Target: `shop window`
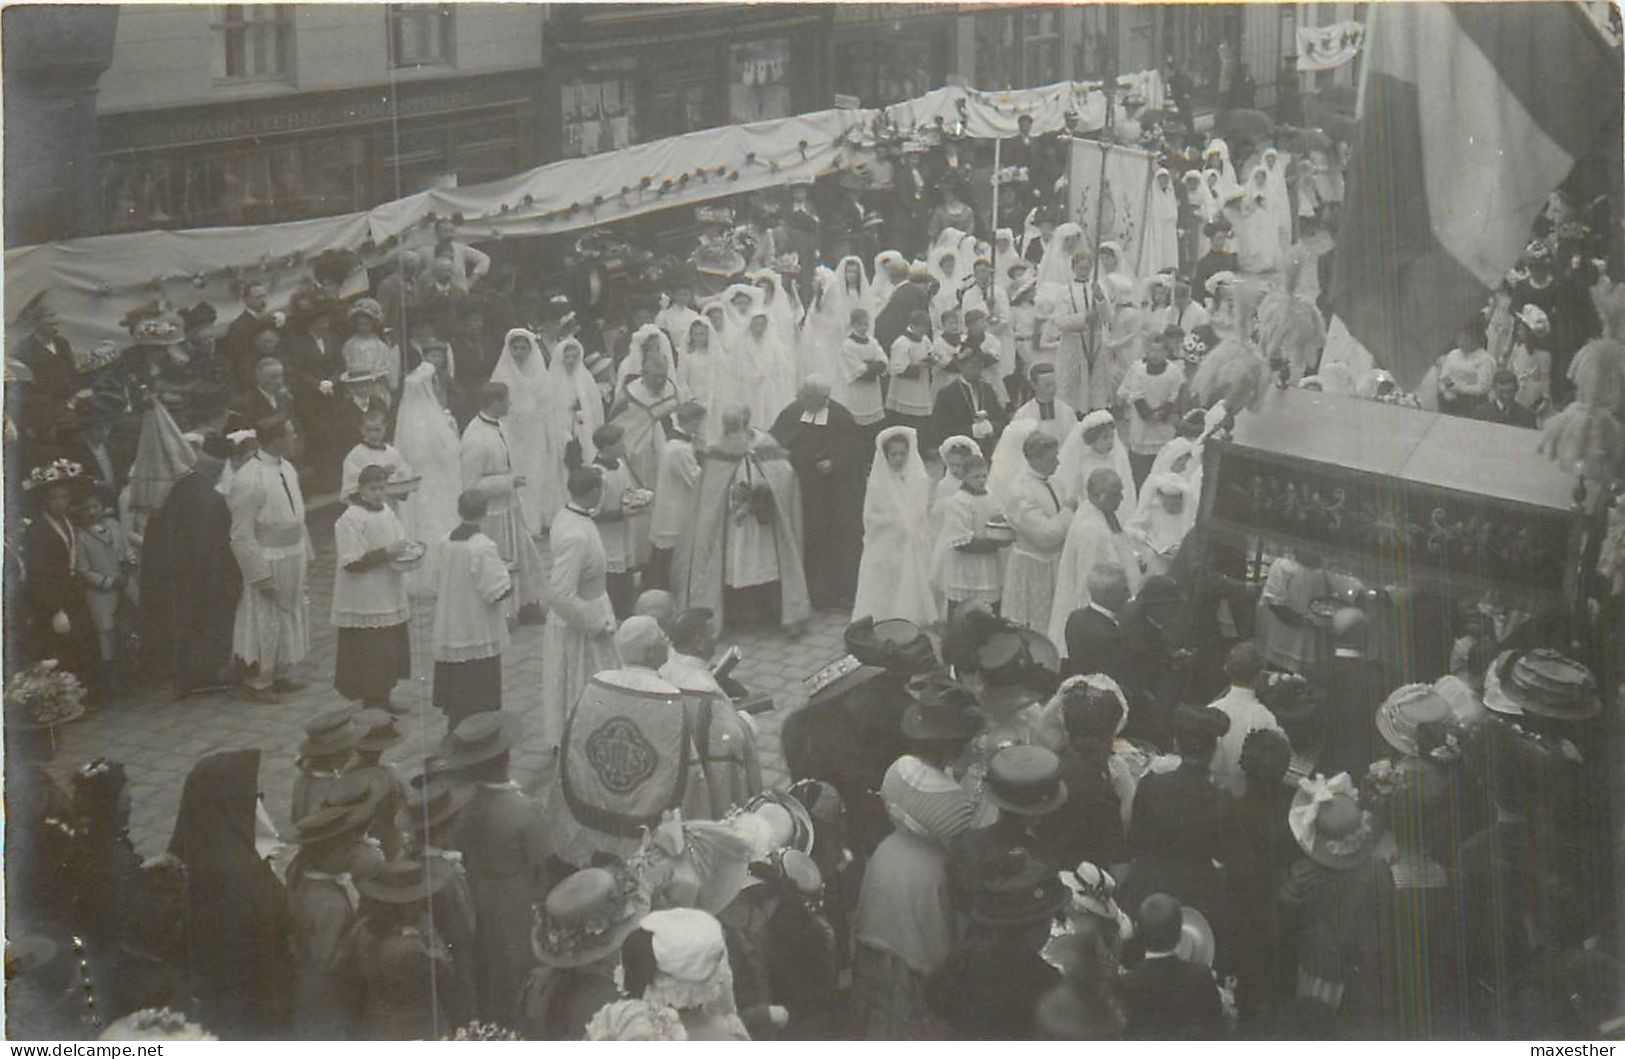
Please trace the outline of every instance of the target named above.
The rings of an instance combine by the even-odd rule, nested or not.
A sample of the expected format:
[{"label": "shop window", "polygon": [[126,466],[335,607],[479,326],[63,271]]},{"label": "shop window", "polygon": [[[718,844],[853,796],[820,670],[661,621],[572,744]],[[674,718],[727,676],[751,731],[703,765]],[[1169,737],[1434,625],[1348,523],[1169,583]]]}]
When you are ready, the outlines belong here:
[{"label": "shop window", "polygon": [[1061,79],[1061,39],[1060,12],[1053,8],[1022,13],[1022,83],[1025,88],[1053,83]]},{"label": "shop window", "polygon": [[788,38],[774,38],[731,45],[730,50],[729,112],[731,122],[747,122],[787,116],[791,113],[790,96],[790,51]]},{"label": "shop window", "polygon": [[975,79],[977,87],[984,90],[997,90],[1019,86],[1019,55],[1017,47],[1018,27],[1018,16],[1006,13],[977,14],[975,21]]},{"label": "shop window", "polygon": [[627,60],[623,67],[600,66],[561,86],[561,110],[562,158],[582,157],[630,146],[636,136],[634,83],[632,77],[636,65],[634,60]]},{"label": "shop window", "polygon": [[835,57],[835,83],[848,93],[858,95],[864,107],[884,107],[922,95],[943,84],[941,38],[937,33],[923,32],[875,39],[854,40],[837,45]]},{"label": "shop window", "polygon": [[1061,24],[1059,11],[1047,9],[979,14],[975,23],[975,79],[978,87],[987,90],[1033,87],[1061,80]]},{"label": "shop window", "polygon": [[400,68],[450,64],[454,61],[454,13],[450,5],[424,4],[390,4],[388,8],[388,36],[392,67]]},{"label": "shop window", "polygon": [[248,4],[216,5],[214,9],[213,30],[216,42],[212,58],[213,73],[216,80],[239,82],[287,80],[290,74],[293,30],[291,4],[246,5]]},{"label": "shop window", "polygon": [[101,166],[102,229],[108,231],[262,223],[361,210],[373,203],[368,197],[365,144],[360,137],[281,142],[272,146],[248,149],[224,145],[203,151],[106,158]]}]

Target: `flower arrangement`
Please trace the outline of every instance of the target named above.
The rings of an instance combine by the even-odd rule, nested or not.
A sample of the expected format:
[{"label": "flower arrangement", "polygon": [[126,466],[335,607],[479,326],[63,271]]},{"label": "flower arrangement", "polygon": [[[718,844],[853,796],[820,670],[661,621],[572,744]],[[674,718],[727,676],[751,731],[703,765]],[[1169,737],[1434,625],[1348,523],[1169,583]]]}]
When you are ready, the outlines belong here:
[{"label": "flower arrangement", "polygon": [[472,1021],[457,1028],[447,1040],[458,1041],[516,1041],[524,1039],[516,1033],[496,1024]]},{"label": "flower arrangement", "polygon": [[49,463],[34,467],[23,484],[23,490],[27,492],[53,485],[69,483],[83,477],[84,469],[80,463],[64,458],[59,458]]},{"label": "flower arrangement", "polygon": [[45,659],[15,674],[5,688],[5,706],[12,723],[47,728],[73,721],[84,714],[85,689],[75,675],[61,668],[56,659]]}]

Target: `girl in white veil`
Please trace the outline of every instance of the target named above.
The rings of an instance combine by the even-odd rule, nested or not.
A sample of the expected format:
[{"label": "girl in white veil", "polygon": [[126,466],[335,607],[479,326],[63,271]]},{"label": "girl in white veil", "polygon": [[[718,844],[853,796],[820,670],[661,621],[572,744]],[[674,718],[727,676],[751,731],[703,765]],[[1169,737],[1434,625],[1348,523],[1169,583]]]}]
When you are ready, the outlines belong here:
[{"label": "girl in white veil", "polygon": [[1288,161],[1283,160],[1278,149],[1273,146],[1266,146],[1261,153],[1261,163],[1266,172],[1270,211],[1274,218],[1283,252],[1293,245],[1293,216],[1287,180]]},{"label": "girl in white veil", "polygon": [[626,395],[626,386],[630,379],[642,371],[643,355],[656,348],[664,357],[673,381],[677,379],[674,366],[676,359],[671,337],[659,326],[651,324],[639,328],[632,336],[628,354],[622,361],[617,370],[617,377],[612,406],[622,403]]},{"label": "girl in white veil", "polygon": [[1066,285],[1072,280],[1071,258],[1074,252],[1085,247],[1082,227],[1075,222],[1067,222],[1057,226],[1051,239],[1045,248],[1038,272],[1037,282],[1040,288],[1053,284]]},{"label": "girl in white veil", "polygon": [[748,279],[758,292],[760,304],[768,313],[772,328],[783,348],[790,353],[794,372],[799,370],[801,364],[799,303],[793,300],[793,296],[785,287],[777,273],[769,269],[761,269],[746,275]]},{"label": "girl in white veil", "polygon": [[1242,196],[1227,203],[1227,209],[1237,233],[1238,260],[1242,271],[1255,273],[1272,271],[1279,266],[1282,252],[1276,212],[1271,202],[1268,171],[1261,163],[1252,170]]},{"label": "girl in white veil", "polygon": [[802,339],[805,360],[816,363],[816,372],[831,377],[840,376],[841,346],[847,333],[852,309],[860,307],[867,308],[869,285],[861,259],[850,255],[841,259],[834,270],[821,266],[817,270],[817,290],[803,330]]},{"label": "girl in white veil", "polygon": [[[794,397],[796,370],[793,354],[786,347],[778,330],[773,327],[770,310],[763,307],[760,292],[747,285],[737,285],[728,289],[729,328],[734,337],[729,344],[728,369],[722,382],[720,398],[725,404],[743,404],[750,408],[753,423],[771,424]],[[749,308],[742,308],[740,294],[750,298]]]},{"label": "girl in white veil", "polygon": [[931,486],[919,452],[915,429],[903,425],[882,430],[876,439],[876,452],[870,470],[864,504],[864,538],[853,611],[854,619],[866,616],[879,620],[902,618],[921,626],[934,622],[938,612],[929,577],[931,536],[926,518]]},{"label": "girl in white veil", "polygon": [[1125,526],[1125,530],[1134,543],[1136,551],[1144,561],[1147,575],[1165,575],[1179,547],[1194,524],[1196,512],[1196,499],[1191,495],[1189,482],[1183,475],[1164,474],[1148,476],[1134,517]]},{"label": "girl in white veil", "polygon": [[595,380],[583,363],[584,351],[580,341],[570,336],[560,342],[548,374],[548,392],[551,403],[548,419],[549,432],[562,464],[572,441],[578,446],[581,463],[585,465],[597,457],[591,434],[606,421],[602,395]]},{"label": "girl in white veil", "polygon": [[698,402],[707,409],[707,427],[720,437],[722,404],[719,398],[719,383],[726,364],[726,355],[721,338],[708,318],[702,315],[691,321],[680,337],[681,345],[680,358],[675,378],[678,390],[688,399]]},{"label": "girl in white veil", "polygon": [[[961,289],[957,276],[959,269],[959,251],[956,245],[934,247],[928,254],[928,267],[937,284],[937,288],[931,299],[930,310],[934,332],[940,334],[942,330],[942,317],[947,311],[959,308],[959,293]],[[948,235],[949,229],[942,234]]]},{"label": "girl in white veil", "polygon": [[1141,247],[1139,269],[1141,275],[1152,276],[1166,269],[1177,269],[1179,264],[1178,235],[1179,207],[1172,176],[1168,169],[1159,167],[1154,175]]},{"label": "girl in white veil", "polygon": [[434,382],[440,369],[426,358],[405,377],[397,416],[394,444],[421,479],[416,489],[399,503],[399,516],[409,538],[428,543],[428,551],[422,563],[404,576],[408,591],[415,596],[432,596],[437,593],[443,541],[459,523],[458,498],[462,487],[459,457],[460,437],[453,414],[442,403]]},{"label": "girl in white veil", "polygon": [[1237,172],[1230,156],[1228,144],[1221,137],[1210,140],[1203,154],[1204,167],[1219,170],[1224,186],[1232,188],[1238,185]]},{"label": "girl in white veil", "polygon": [[547,392],[547,366],[537,336],[522,327],[507,331],[502,352],[489,380],[507,385],[510,410],[501,422],[515,474],[526,479],[518,494],[525,523],[531,534],[539,533],[549,527],[552,517],[565,503],[563,452],[555,450],[547,421],[551,410]]},{"label": "girl in white veil", "polygon": [[876,256],[868,293],[868,306],[872,319],[883,309],[895,291],[897,285],[890,277],[888,266],[892,264],[906,264],[906,257],[896,250],[884,250]]},{"label": "girl in white veil", "polygon": [[991,461],[988,482],[988,490],[997,503],[999,511],[1007,513],[1010,486],[1018,480],[1028,465],[1023,448],[1026,438],[1037,429],[1039,422],[1036,418],[1012,420],[1006,427],[995,448]]},{"label": "girl in white veil", "polygon": [[1088,414],[1076,425],[1060,447],[1058,470],[1054,478],[1063,496],[1080,505],[1086,502],[1086,487],[1088,478],[1096,469],[1109,468],[1117,472],[1123,484],[1123,499],[1116,513],[1120,520],[1128,519],[1137,508],[1137,495],[1126,446],[1117,435],[1115,421],[1108,410],[1100,409]]},{"label": "girl in white veil", "polygon": [[933,253],[927,256],[934,261],[936,250],[946,250],[954,255],[953,267],[949,275],[956,290],[968,284],[972,280],[974,261],[981,251],[974,236],[953,227],[944,228],[933,245]]}]

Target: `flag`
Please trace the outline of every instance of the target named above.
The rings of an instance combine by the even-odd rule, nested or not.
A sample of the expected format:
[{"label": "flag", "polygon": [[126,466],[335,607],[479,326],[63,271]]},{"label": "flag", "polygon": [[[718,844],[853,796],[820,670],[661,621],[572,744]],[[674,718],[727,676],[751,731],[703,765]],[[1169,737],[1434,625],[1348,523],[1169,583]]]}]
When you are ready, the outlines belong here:
[{"label": "flag", "polygon": [[1348,332],[1408,388],[1415,385],[1465,322],[1479,311],[1528,243],[1535,218],[1578,161],[1620,122],[1622,84],[1619,58],[1577,3],[1371,3],[1357,137],[1351,160],[1333,270],[1333,305]]}]

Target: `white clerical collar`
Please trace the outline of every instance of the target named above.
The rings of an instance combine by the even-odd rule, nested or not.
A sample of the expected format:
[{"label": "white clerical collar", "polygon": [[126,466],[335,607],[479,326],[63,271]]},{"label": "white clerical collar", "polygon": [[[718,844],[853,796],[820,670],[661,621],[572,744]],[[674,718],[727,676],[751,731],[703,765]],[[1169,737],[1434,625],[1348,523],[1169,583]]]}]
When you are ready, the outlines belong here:
[{"label": "white clerical collar", "polygon": [[829,416],[829,407],[827,403],[815,413],[804,410],[801,416],[800,421],[805,424],[820,425],[820,426],[827,425]]},{"label": "white clerical collar", "polygon": [[1334,657],[1344,658],[1363,659],[1364,655],[1361,651],[1351,648],[1334,648]]},{"label": "white clerical collar", "polygon": [[479,419],[495,427],[500,427],[500,420],[487,414],[486,412],[482,411],[477,414]]}]

